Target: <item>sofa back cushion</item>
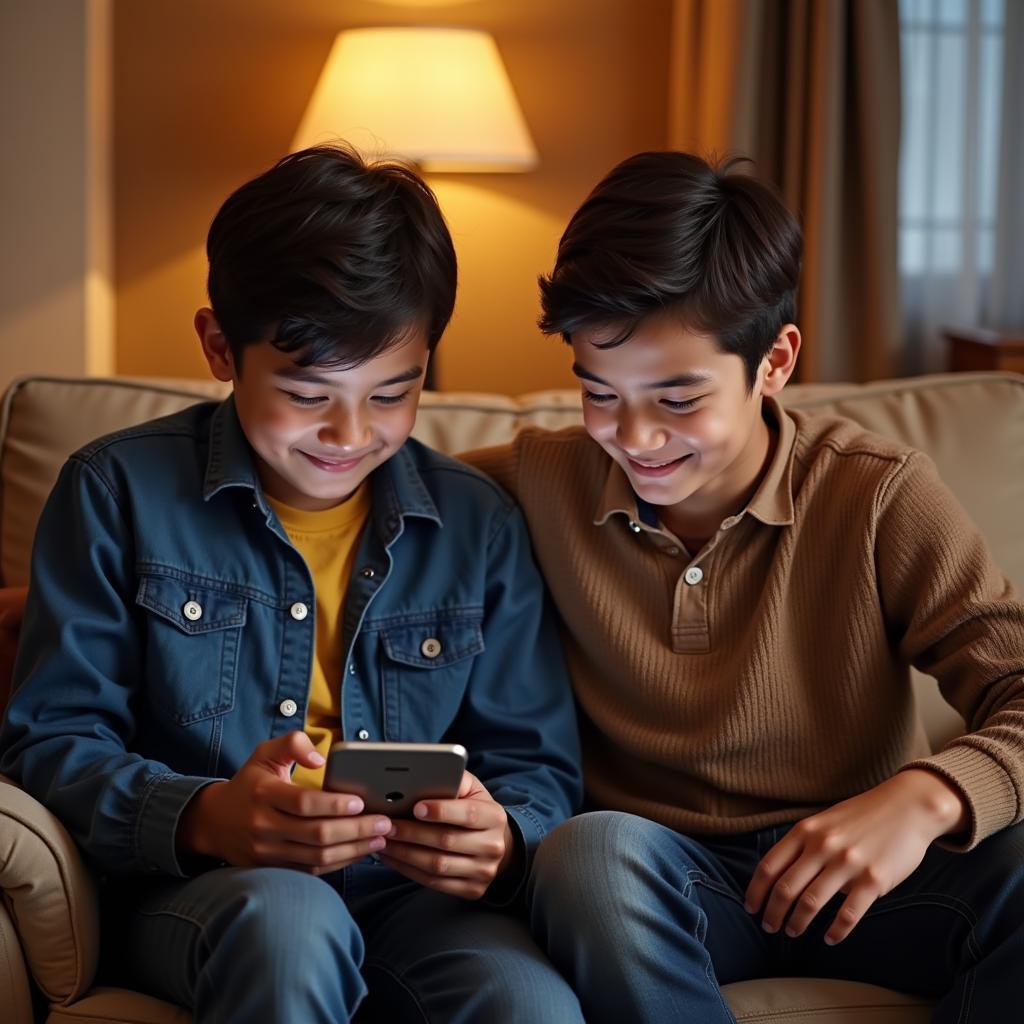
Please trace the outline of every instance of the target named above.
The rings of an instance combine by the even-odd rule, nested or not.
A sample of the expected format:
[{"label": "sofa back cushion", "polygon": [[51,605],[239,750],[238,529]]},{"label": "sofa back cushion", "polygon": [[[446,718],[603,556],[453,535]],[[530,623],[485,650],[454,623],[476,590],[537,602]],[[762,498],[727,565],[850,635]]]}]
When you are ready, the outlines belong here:
[{"label": "sofa back cushion", "polygon": [[[31,544],[42,507],[66,458],[74,451],[96,437],[179,410],[198,401],[226,396],[229,387],[216,381],[60,378],[32,377],[11,384],[0,407],[0,584],[7,586],[27,584]],[[513,398],[488,394],[424,392],[414,434],[434,448],[450,453],[507,441],[526,423],[554,429],[581,422],[580,399],[576,392],[560,391]]]},{"label": "sofa back cushion", "polygon": [[[1024,377],[1012,374],[976,373],[930,376],[864,385],[792,385],[782,395],[790,406],[850,417],[867,427],[922,449],[936,461],[941,475],[983,529],[1003,569],[1024,588],[1024,532],[1020,525],[1024,507]],[[0,408],[0,582],[6,586],[27,584],[31,542],[41,508],[63,462],[72,451],[97,436],[173,412],[196,401],[226,394],[225,385],[197,380],[62,379],[37,377],[20,380],[10,387]],[[581,421],[579,394],[573,391],[552,391],[511,398],[489,394],[425,392],[414,434],[433,447],[451,453],[506,441],[527,423],[555,429]]]}]

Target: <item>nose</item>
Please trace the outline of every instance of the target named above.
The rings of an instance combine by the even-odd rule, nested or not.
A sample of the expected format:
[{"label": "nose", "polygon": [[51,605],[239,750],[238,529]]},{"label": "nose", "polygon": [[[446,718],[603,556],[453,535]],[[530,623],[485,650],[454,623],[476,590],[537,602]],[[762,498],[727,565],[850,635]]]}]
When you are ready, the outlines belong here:
[{"label": "nose", "polygon": [[367,446],[370,440],[370,430],[368,422],[357,409],[336,409],[321,425],[318,431],[318,441],[325,446],[344,451],[358,451]]},{"label": "nose", "polygon": [[620,412],[616,429],[616,440],[620,448],[628,454],[634,455],[655,452],[664,446],[668,440],[668,432],[641,412],[624,408]]}]

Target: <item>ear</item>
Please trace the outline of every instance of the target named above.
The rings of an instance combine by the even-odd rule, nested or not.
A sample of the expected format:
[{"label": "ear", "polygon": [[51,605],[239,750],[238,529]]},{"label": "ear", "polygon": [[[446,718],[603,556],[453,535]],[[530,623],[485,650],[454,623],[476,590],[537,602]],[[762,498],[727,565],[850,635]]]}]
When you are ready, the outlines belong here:
[{"label": "ear", "polygon": [[761,391],[763,395],[774,395],[779,393],[788,381],[794,371],[801,342],[801,336],[798,328],[792,323],[781,326],[770,351],[762,364],[763,374]]},{"label": "ear", "polygon": [[230,383],[235,377],[232,353],[211,308],[203,307],[196,312],[194,319],[194,326],[200,341],[203,352],[215,379]]}]

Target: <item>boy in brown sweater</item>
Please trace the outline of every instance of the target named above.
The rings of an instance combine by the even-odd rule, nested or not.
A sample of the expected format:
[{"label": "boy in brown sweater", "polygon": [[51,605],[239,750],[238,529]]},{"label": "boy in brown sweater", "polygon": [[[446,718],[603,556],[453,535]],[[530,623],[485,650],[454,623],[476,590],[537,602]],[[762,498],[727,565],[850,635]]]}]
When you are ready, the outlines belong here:
[{"label": "boy in brown sweater", "polygon": [[[682,153],[647,153],[622,162],[595,189],[565,229],[552,276],[542,280],[543,329],[569,341],[583,391],[585,428],[523,432],[513,444],[468,457],[516,495],[525,512],[537,556],[559,609],[581,716],[586,782],[593,811],[565,823],[543,842],[532,878],[532,913],[536,932],[577,990],[587,1021],[733,1021],[718,985],[771,974],[846,976],[936,998],[936,1022],[1012,1020],[1024,947],[1024,687],[1024,605],[926,456],[842,421],[787,411],[775,399],[793,372],[800,343],[794,301],[800,262],[800,229],[778,197],[751,178]],[[932,756],[919,740],[909,676],[911,664],[931,674],[969,725],[966,734]]]}]

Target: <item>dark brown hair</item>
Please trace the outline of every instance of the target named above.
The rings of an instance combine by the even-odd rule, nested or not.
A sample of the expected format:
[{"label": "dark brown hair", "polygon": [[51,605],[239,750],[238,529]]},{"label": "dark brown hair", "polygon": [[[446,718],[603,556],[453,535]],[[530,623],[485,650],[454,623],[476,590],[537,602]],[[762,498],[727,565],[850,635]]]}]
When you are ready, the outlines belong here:
[{"label": "dark brown hair", "polygon": [[394,162],[367,163],[350,147],[339,145],[316,147],[293,153],[231,194],[212,221],[207,241],[209,264],[208,292],[215,316],[239,365],[246,346],[268,340],[284,352],[294,353],[298,365],[357,366],[401,340],[413,327],[423,327],[432,351],[452,316],[457,276],[454,246],[433,192],[412,169]]},{"label": "dark brown hair", "polygon": [[635,155],[616,166],[595,188],[569,222],[559,245],[553,274],[540,278],[543,315],[538,323],[546,334],[560,333],[567,342],[578,329],[607,326],[621,328],[611,344],[625,343],[644,317],[666,309],[678,313],[682,327],[712,335],[721,350],[739,355],[745,363],[748,386],[752,388],[759,367],[783,324],[796,320],[795,296],[800,268],[801,232],[794,217],[771,188],[735,170],[741,159],[716,168],[697,156],[680,152],[651,152]]}]

